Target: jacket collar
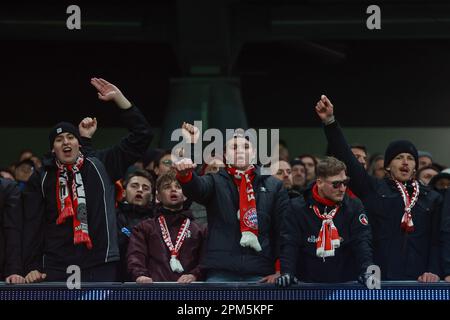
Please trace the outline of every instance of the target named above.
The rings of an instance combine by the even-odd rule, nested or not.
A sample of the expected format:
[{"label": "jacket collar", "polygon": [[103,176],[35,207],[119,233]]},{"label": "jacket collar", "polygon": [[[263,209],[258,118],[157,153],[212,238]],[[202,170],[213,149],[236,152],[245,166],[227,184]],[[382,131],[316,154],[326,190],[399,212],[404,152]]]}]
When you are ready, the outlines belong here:
[{"label": "jacket collar", "polygon": [[183,218],[186,217],[192,220],[194,219],[193,215],[191,210],[182,209],[178,211],[174,212],[169,212],[169,210],[162,207],[163,206],[159,206],[156,208],[155,215],[156,218],[162,215],[167,216],[183,216]]}]

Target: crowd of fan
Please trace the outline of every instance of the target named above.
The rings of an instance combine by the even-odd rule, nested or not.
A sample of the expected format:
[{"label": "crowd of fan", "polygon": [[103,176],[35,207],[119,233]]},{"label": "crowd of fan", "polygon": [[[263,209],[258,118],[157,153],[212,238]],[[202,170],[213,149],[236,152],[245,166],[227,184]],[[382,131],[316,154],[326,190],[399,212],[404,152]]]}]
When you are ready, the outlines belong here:
[{"label": "crowd of fan", "polygon": [[[97,128],[96,118],[84,118],[77,127],[67,122],[58,123],[49,133],[50,153],[40,158],[27,149],[19,155],[17,163],[0,170],[0,280],[13,284],[67,280],[67,266],[80,266],[82,281],[113,281],[145,283],[164,281],[187,283],[195,281],[221,282],[238,281],[269,283],[285,286],[300,282],[332,282],[359,281],[365,285],[370,275],[366,268],[375,264],[380,267],[383,280],[415,280],[423,282],[450,281],[450,201],[447,189],[450,185],[450,170],[435,161],[429,152],[417,150],[411,142],[403,140],[391,142],[384,153],[369,155],[363,144],[348,145],[334,116],[334,107],[324,95],[316,105],[316,112],[322,121],[328,144],[328,155],[321,157],[309,154],[291,156],[285,143],[279,143],[279,161],[273,164],[273,176],[261,175],[260,166],[251,163],[255,149],[246,135],[239,130],[226,142],[223,155],[217,154],[199,167],[188,158],[173,160],[171,150],[149,149],[153,135],[149,124],[138,108],[130,103],[116,86],[100,78],[92,78],[91,83],[98,92],[100,100],[114,102],[118,108],[118,116],[130,132],[118,144],[98,151],[91,140]],[[184,137],[196,144],[199,129],[187,123],[182,123]]]}]

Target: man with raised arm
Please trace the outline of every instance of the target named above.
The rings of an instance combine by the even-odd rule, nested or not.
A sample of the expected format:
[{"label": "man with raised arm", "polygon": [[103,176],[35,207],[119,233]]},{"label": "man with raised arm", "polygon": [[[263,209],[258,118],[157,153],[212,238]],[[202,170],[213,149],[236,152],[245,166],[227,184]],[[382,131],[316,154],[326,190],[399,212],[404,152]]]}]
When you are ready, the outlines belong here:
[{"label": "man with raised arm", "polygon": [[383,180],[370,176],[353,154],[345,139],[341,129],[334,117],[334,106],[326,96],[322,95],[315,107],[317,114],[324,124],[325,134],[332,152],[335,156],[346,164],[350,181],[349,186],[354,193],[363,203],[367,211],[372,228],[374,253],[374,262],[380,267],[383,280],[417,280],[421,282],[438,282],[441,274],[440,261],[440,245],[441,209],[442,199],[440,195],[418,181],[415,176],[418,165],[418,153],[416,147],[408,140],[399,140],[391,142],[386,149],[384,159],[384,165],[388,174]]},{"label": "man with raised arm", "polygon": [[23,251],[27,283],[43,281],[65,281],[70,274],[66,273],[68,267],[81,269],[81,281],[116,281],[119,256],[115,202],[115,191],[114,182],[123,176],[128,166],[141,158],[151,141],[152,135],[148,122],[136,106],[133,106],[116,86],[100,78],[91,78],[91,84],[97,89],[99,100],[114,102],[120,110],[120,118],[129,130],[129,134],[113,147],[97,151],[81,147],[89,144],[89,139],[95,131],[97,123],[95,119],[85,118],[78,127],[66,122],[58,123],[49,133],[49,147],[51,151],[44,160],[42,171],[33,173],[23,193],[24,212]]}]

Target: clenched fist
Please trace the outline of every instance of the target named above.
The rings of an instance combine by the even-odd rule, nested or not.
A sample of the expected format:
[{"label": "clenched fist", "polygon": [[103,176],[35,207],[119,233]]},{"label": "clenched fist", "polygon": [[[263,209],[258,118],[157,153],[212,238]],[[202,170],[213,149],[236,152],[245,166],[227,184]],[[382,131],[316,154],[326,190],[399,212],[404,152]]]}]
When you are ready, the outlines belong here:
[{"label": "clenched fist", "polygon": [[196,168],[196,164],[191,161],[193,160],[186,158],[184,158],[174,163],[173,166],[178,173],[178,174],[182,176],[186,176]]},{"label": "clenched fist", "polygon": [[333,105],[328,98],[324,95],[322,95],[320,99],[315,106],[316,112],[320,119],[325,123],[331,123],[334,118],[334,109]]},{"label": "clenched fist", "polygon": [[97,122],[96,118],[85,117],[79,124],[79,131],[81,136],[83,137],[92,138],[97,129]]}]

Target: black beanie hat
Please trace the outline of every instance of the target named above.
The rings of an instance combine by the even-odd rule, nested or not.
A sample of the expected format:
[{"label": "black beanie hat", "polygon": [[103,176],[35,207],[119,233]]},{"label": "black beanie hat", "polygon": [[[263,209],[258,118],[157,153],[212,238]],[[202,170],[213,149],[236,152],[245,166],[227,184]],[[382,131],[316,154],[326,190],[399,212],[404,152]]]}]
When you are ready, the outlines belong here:
[{"label": "black beanie hat", "polygon": [[407,153],[411,154],[414,158],[416,163],[415,167],[417,171],[419,163],[418,158],[418,152],[415,146],[410,141],[406,140],[398,140],[390,143],[387,148],[385,152],[384,163],[384,168],[388,167],[390,163],[398,154],[403,153]]},{"label": "black beanie hat", "polygon": [[291,167],[294,167],[296,165],[303,165],[301,166],[305,167],[305,165],[302,161],[298,159],[295,159],[290,162]]},{"label": "black beanie hat", "polygon": [[53,145],[54,141],[59,134],[66,132],[73,134],[78,140],[80,143],[80,136],[78,128],[73,125],[73,124],[66,122],[60,122],[52,128],[49,134],[49,141],[50,151],[53,147]]}]

